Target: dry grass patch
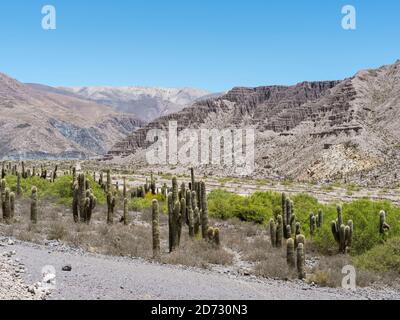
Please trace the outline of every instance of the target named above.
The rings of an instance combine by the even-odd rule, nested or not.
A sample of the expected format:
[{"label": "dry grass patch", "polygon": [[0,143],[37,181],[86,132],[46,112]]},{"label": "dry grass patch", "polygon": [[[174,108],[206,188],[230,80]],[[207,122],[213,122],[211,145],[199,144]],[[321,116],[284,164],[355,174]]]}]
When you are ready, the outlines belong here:
[{"label": "dry grass patch", "polygon": [[168,255],[164,255],[161,260],[163,263],[177,265],[183,265],[193,267],[208,268],[210,264],[217,265],[232,265],[233,261],[233,255],[222,248],[214,246],[214,245],[206,241],[200,240],[194,240],[190,239],[185,235],[182,240],[181,246],[177,250],[172,253]]}]

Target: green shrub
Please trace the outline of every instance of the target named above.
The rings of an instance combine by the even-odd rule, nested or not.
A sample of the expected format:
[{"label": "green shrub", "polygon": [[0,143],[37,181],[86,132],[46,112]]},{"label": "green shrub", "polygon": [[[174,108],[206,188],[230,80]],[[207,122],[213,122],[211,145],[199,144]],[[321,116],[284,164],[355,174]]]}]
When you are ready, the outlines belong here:
[{"label": "green shrub", "polygon": [[355,263],[357,267],[364,270],[384,273],[387,272],[395,272],[400,274],[400,237],[395,237],[388,240],[386,243],[376,246],[362,255],[355,258]]},{"label": "green shrub", "polygon": [[[400,208],[387,201],[372,201],[368,199],[361,199],[343,205],[343,221],[353,220],[354,226],[353,242],[351,250],[351,255],[359,255],[382,243],[382,239],[379,233],[379,211],[384,210],[387,215],[387,221],[392,227],[387,237],[400,236]],[[209,211],[211,216],[222,219],[227,219],[236,217],[243,221],[254,222],[261,224],[266,224],[270,218],[281,214],[281,194],[273,192],[257,192],[250,196],[241,196],[222,190],[213,190],[208,197]],[[302,233],[308,238],[310,238],[309,222],[309,216],[312,211],[315,215],[320,208],[324,215],[324,222],[322,227],[318,229],[313,239],[316,246],[319,250],[325,253],[337,253],[338,247],[333,237],[330,227],[330,222],[336,219],[337,215],[336,210],[336,203],[328,204],[321,204],[313,197],[307,194],[298,194],[291,197],[294,203],[294,211],[297,220],[301,223]]]},{"label": "green shrub", "polygon": [[[21,179],[21,187],[23,195],[29,198],[32,186],[36,186],[38,188],[38,192],[41,199],[56,200],[57,203],[69,206],[72,204],[72,176],[68,175],[57,177],[54,183],[49,180],[38,177],[33,177],[25,179]],[[86,178],[89,180],[90,186],[99,204],[105,204],[105,194],[99,185],[95,182],[90,175]],[[16,192],[16,188],[17,180],[16,176],[7,175],[6,180],[7,184],[13,192]]]},{"label": "green shrub", "polygon": [[129,200],[128,205],[128,209],[131,210],[135,211],[140,212],[144,210],[148,210],[150,209],[152,205],[152,201],[155,199],[159,201],[160,205],[160,212],[163,213],[167,210],[166,209],[163,195],[160,194],[154,195],[150,193],[147,193],[144,198],[134,198]]}]

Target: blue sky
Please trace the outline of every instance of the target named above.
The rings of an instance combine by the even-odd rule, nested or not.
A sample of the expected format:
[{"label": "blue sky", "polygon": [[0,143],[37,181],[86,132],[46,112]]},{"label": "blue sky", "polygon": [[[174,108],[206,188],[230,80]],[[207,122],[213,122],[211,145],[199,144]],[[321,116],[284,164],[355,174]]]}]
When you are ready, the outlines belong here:
[{"label": "blue sky", "polygon": [[[333,0],[164,0],[45,0],[1,0],[0,5],[0,71],[25,82],[34,82],[57,86],[110,85],[131,85],[177,87],[194,87],[215,91],[223,91],[235,86],[255,86],[275,84],[292,84],[306,80],[340,79],[351,76],[360,69],[380,66],[400,59],[400,2],[396,0],[358,0],[337,1]],[[341,8],[347,4],[355,5],[357,12],[357,31],[347,31],[341,28]],[[57,30],[45,31],[41,28],[42,8],[46,4],[55,5],[57,12]]]}]

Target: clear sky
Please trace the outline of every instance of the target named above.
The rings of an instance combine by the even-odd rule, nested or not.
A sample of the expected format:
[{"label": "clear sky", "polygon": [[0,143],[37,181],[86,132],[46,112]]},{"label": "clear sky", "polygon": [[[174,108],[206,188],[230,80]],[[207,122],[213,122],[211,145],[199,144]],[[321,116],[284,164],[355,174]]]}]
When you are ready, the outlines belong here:
[{"label": "clear sky", "polygon": [[[25,82],[34,82],[57,86],[111,85],[117,86],[130,85],[176,87],[195,87],[217,92],[236,86],[255,86],[275,84],[292,84],[306,80],[340,79],[351,76],[360,69],[380,66],[400,59],[400,1],[396,0],[220,0],[112,0],[0,0],[0,71]],[[352,32],[341,28],[342,7],[347,4],[354,5],[357,10],[357,29]],[[42,8],[46,4],[54,5],[57,11],[57,30],[46,31],[41,28]]]}]

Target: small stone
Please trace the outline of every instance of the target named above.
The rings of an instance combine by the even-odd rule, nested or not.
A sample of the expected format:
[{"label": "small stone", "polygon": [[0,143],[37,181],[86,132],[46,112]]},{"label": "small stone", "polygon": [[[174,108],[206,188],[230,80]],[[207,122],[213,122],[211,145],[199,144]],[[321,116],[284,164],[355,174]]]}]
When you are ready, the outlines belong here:
[{"label": "small stone", "polygon": [[8,240],[8,245],[13,245],[16,243],[11,239]]},{"label": "small stone", "polygon": [[68,264],[69,265],[66,265],[62,267],[62,271],[69,272],[72,270],[72,266]]}]

